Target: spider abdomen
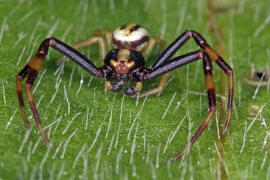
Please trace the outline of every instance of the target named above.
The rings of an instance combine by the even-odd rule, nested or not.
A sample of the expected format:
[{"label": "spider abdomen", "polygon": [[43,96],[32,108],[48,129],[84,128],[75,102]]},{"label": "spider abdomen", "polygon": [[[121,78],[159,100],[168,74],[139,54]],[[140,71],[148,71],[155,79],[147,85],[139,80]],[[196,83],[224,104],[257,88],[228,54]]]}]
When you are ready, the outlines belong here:
[{"label": "spider abdomen", "polygon": [[140,25],[134,24],[128,24],[118,28],[114,31],[112,35],[114,46],[116,48],[120,48],[124,49],[135,50],[140,52],[145,48],[146,44],[149,39],[149,35],[147,31],[142,27]]}]

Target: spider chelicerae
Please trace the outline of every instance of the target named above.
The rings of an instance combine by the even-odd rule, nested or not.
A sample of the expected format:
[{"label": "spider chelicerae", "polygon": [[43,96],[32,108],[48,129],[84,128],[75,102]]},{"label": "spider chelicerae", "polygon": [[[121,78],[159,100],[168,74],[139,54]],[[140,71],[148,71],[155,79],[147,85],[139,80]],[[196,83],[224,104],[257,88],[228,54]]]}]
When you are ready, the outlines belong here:
[{"label": "spider chelicerae", "polygon": [[[165,86],[170,71],[185,65],[201,59],[203,60],[203,67],[209,106],[209,110],[207,115],[199,128],[190,140],[186,147],[172,158],[173,161],[181,157],[198,138],[209,123],[216,110],[216,102],[214,85],[212,77],[212,67],[211,58],[228,76],[228,105],[227,103],[228,115],[224,128],[224,133],[226,133],[230,124],[233,99],[233,72],[231,68],[216,51],[212,49],[206,41],[198,32],[191,30],[187,30],[174,41],[163,51],[166,42],[158,38],[149,37],[148,32],[142,27],[136,24],[128,24],[118,28],[113,32],[106,30],[95,30],[94,36],[85,41],[76,44],[72,47],[53,37],[47,39],[42,42],[36,54],[16,76],[16,87],[21,111],[24,122],[27,128],[31,128],[26,116],[24,103],[22,93],[21,81],[27,76],[25,88],[28,101],[38,127],[41,134],[46,144],[51,145],[49,140],[45,133],[36,107],[31,89],[46,56],[48,52],[48,48],[51,47],[68,57],[92,75],[96,77],[100,77],[105,78],[105,88],[110,91],[120,91],[125,83],[132,81],[136,86],[128,87],[123,91],[127,95],[142,97],[161,92]],[[98,68],[87,58],[80,53],[76,49],[92,45],[97,43],[99,46],[99,54],[104,63],[102,67]],[[172,58],[176,51],[180,49],[190,38],[194,39],[200,49],[183,55]],[[142,81],[156,78],[162,76],[158,87],[140,94],[137,93],[142,90]],[[161,53],[150,68],[144,67],[146,61],[149,57],[155,45],[160,45]]]}]

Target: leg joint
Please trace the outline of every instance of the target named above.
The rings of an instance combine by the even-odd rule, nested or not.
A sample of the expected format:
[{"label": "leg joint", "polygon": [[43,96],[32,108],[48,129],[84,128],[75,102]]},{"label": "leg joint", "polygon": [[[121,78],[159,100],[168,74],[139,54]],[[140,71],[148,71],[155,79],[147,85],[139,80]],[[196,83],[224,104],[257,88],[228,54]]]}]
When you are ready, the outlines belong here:
[{"label": "leg joint", "polygon": [[37,52],[37,56],[45,57],[47,55],[48,51],[48,47],[50,46],[54,46],[56,39],[54,37],[50,37],[50,38],[45,39],[41,44]]},{"label": "leg joint", "polygon": [[216,111],[216,106],[212,106],[214,107],[209,107],[209,112],[211,112],[215,113]]},{"label": "leg joint", "polygon": [[206,52],[202,52],[203,56],[203,67],[205,72],[212,72],[213,69],[212,64],[210,58]]},{"label": "leg joint", "polygon": [[25,86],[26,89],[31,89],[32,88],[32,84],[28,83],[26,83]]},{"label": "leg joint", "polygon": [[231,68],[227,70],[227,74],[230,76],[233,75],[233,72]]},{"label": "leg joint", "polygon": [[22,81],[23,80],[23,76],[18,74],[16,77],[16,78],[18,81]]},{"label": "leg joint", "polygon": [[206,45],[207,47],[207,43],[206,40],[197,32],[192,30],[190,31],[192,35],[192,36],[198,45],[199,45],[203,50]]},{"label": "leg joint", "polygon": [[185,33],[190,37],[192,37],[192,30],[185,30]]}]

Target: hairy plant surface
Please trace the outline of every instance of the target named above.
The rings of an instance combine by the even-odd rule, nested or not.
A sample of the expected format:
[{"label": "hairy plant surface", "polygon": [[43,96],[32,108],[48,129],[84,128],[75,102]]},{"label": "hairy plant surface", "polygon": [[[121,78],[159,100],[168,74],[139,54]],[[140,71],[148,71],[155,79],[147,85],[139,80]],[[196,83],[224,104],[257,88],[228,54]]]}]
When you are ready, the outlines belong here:
[{"label": "hairy plant surface", "polygon": [[[245,0],[231,2],[223,0],[216,2],[215,17],[214,22],[210,21],[212,15],[206,2],[199,0],[195,1],[129,0],[54,1],[50,0],[31,1],[19,0],[0,0],[0,162],[0,179],[148,179],[192,179],[263,179],[270,178],[270,161],[268,155],[269,145],[270,95],[269,84],[262,87],[259,81],[253,85],[245,81],[247,74],[254,69],[266,69],[270,67],[269,30],[270,11],[266,0],[259,1]],[[227,78],[216,64],[213,64],[217,98],[217,112],[210,124],[183,159],[171,164],[169,159],[182,149],[200,125],[208,111],[208,106],[201,60],[172,72],[166,88],[159,96],[155,95],[137,100],[119,93],[105,92],[103,79],[94,78],[70,60],[66,61],[61,71],[55,63],[62,55],[50,48],[34,87],[35,91],[34,95],[45,130],[53,144],[53,148],[47,148],[40,135],[27,102],[26,112],[32,125],[30,131],[25,128],[19,107],[15,87],[15,76],[33,56],[41,42],[47,37],[54,36],[70,45],[91,37],[94,29],[103,29],[113,30],[117,27],[128,23],[136,23],[145,27],[151,35],[165,39],[168,45],[186,29],[192,29],[201,33],[215,49],[220,48],[223,58],[234,68],[235,82],[235,94],[231,126],[227,135],[223,136],[221,130],[226,118]],[[102,64],[98,57],[98,46],[79,50],[98,66]],[[199,49],[192,39],[175,54],[178,55]],[[156,87],[160,79],[143,83],[143,91]],[[159,52],[156,48],[146,65],[151,66]],[[222,36],[222,41],[216,37],[216,29]]]}]

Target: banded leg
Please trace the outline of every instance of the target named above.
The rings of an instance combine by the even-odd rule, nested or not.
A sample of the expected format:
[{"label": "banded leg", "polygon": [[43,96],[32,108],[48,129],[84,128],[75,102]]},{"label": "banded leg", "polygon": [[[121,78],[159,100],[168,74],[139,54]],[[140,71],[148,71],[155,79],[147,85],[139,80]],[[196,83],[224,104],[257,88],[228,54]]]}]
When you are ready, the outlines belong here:
[{"label": "banded leg", "polygon": [[211,61],[207,53],[206,53],[202,50],[198,50],[200,51],[196,51],[180,56],[179,56],[167,62],[163,65],[158,68],[147,74],[144,74],[143,79],[144,80],[151,79],[157,77],[166,73],[167,72],[185,65],[193,62],[200,59],[203,59],[203,66],[205,77],[207,94],[208,94],[209,111],[208,114],[203,122],[199,128],[191,139],[186,147],[175,156],[172,158],[172,162],[176,160],[184,154],[189,148],[198,138],[209,123],[214,114],[216,110],[216,101],[215,94],[214,85],[212,77],[212,66]]},{"label": "banded leg", "polygon": [[228,94],[228,100],[227,107],[228,115],[223,131],[224,134],[226,134],[228,130],[230,124],[231,118],[231,114],[233,101],[234,83],[233,72],[231,68],[216,51],[210,47],[210,46],[202,36],[198,33],[194,31],[190,31],[192,32],[192,36],[200,47],[209,55],[211,59],[213,59],[218,66],[228,75],[228,89],[229,87]]},{"label": "banded leg", "polygon": [[24,102],[22,96],[21,81],[28,75],[25,86],[27,97],[29,104],[34,116],[34,118],[36,122],[40,132],[45,142],[49,147],[51,144],[43,129],[40,118],[38,114],[31,90],[35,79],[42,65],[42,60],[41,56],[36,55],[23,69],[17,76],[16,87],[17,85],[17,92],[21,111],[24,122],[27,128],[30,128],[30,124],[26,117],[25,110]]},{"label": "banded leg", "polygon": [[110,31],[106,30],[96,29],[94,32],[94,36],[105,36],[105,38],[107,46],[107,50],[109,51],[113,49],[113,44],[112,33]]},{"label": "banded leg", "polygon": [[[150,38],[144,49],[142,53],[146,61],[149,58],[155,45],[159,45],[160,47],[160,52],[162,52],[165,46],[165,41],[161,39],[157,38]],[[137,96],[139,98],[155,94],[162,92],[165,87],[166,83],[167,82],[169,77],[169,73],[167,73],[162,76],[160,81],[158,85],[159,86],[155,88],[142,93]]]},{"label": "banded leg", "polygon": [[212,75],[212,66],[211,61],[209,57],[205,52],[203,55],[203,65],[205,80],[206,85],[206,89],[208,96],[209,111],[205,119],[199,128],[193,136],[186,147],[181,151],[174,156],[174,157],[170,160],[175,161],[179,158],[186,152],[188,151],[190,147],[199,137],[204,130],[208,125],[213,116],[216,111],[216,103],[215,90]]},{"label": "banded leg", "polygon": [[[75,49],[78,49],[90,46],[95,44],[98,43],[99,47],[99,57],[100,55],[99,59],[101,60],[102,64],[105,57],[108,52],[108,50],[105,43],[104,39],[101,37],[95,36],[93,37],[92,37],[84,41],[80,42],[77,43],[73,45],[74,50]],[[63,63],[65,58],[64,56],[60,58],[57,62],[59,64]]]},{"label": "banded leg", "polygon": [[231,119],[231,115],[233,100],[234,83],[233,72],[231,68],[215,50],[210,47],[210,46],[202,36],[198,33],[194,31],[188,30],[187,30],[182,34],[172,43],[168,46],[158,58],[152,67],[152,70],[155,70],[160,67],[168,61],[175,53],[178,49],[182,47],[182,45],[186,43],[188,39],[192,37],[195,41],[209,56],[228,76],[228,99],[227,106],[228,116],[225,124],[223,133],[225,134],[228,130],[230,123]]},{"label": "banded leg", "polygon": [[25,107],[22,95],[22,91],[21,82],[26,77],[29,72],[29,65],[26,65],[18,74],[16,77],[16,86],[18,98],[19,103],[21,111],[25,126],[28,128],[30,128],[30,123],[27,119],[27,117],[25,111]]},{"label": "banded leg", "polygon": [[44,131],[34,100],[32,92],[32,87],[44,60],[48,52],[48,47],[52,47],[63,54],[64,54],[70,58],[79,65],[90,73],[95,76],[102,77],[103,75],[101,70],[96,68],[97,67],[81,54],[69,46],[54,38],[50,38],[43,41],[40,46],[36,54],[16,77],[16,86],[18,98],[22,115],[25,124],[29,129],[30,124],[26,117],[24,103],[22,95],[21,81],[28,75],[25,86],[28,101],[34,117],[40,132],[44,140],[47,145],[51,145],[49,140]]}]

